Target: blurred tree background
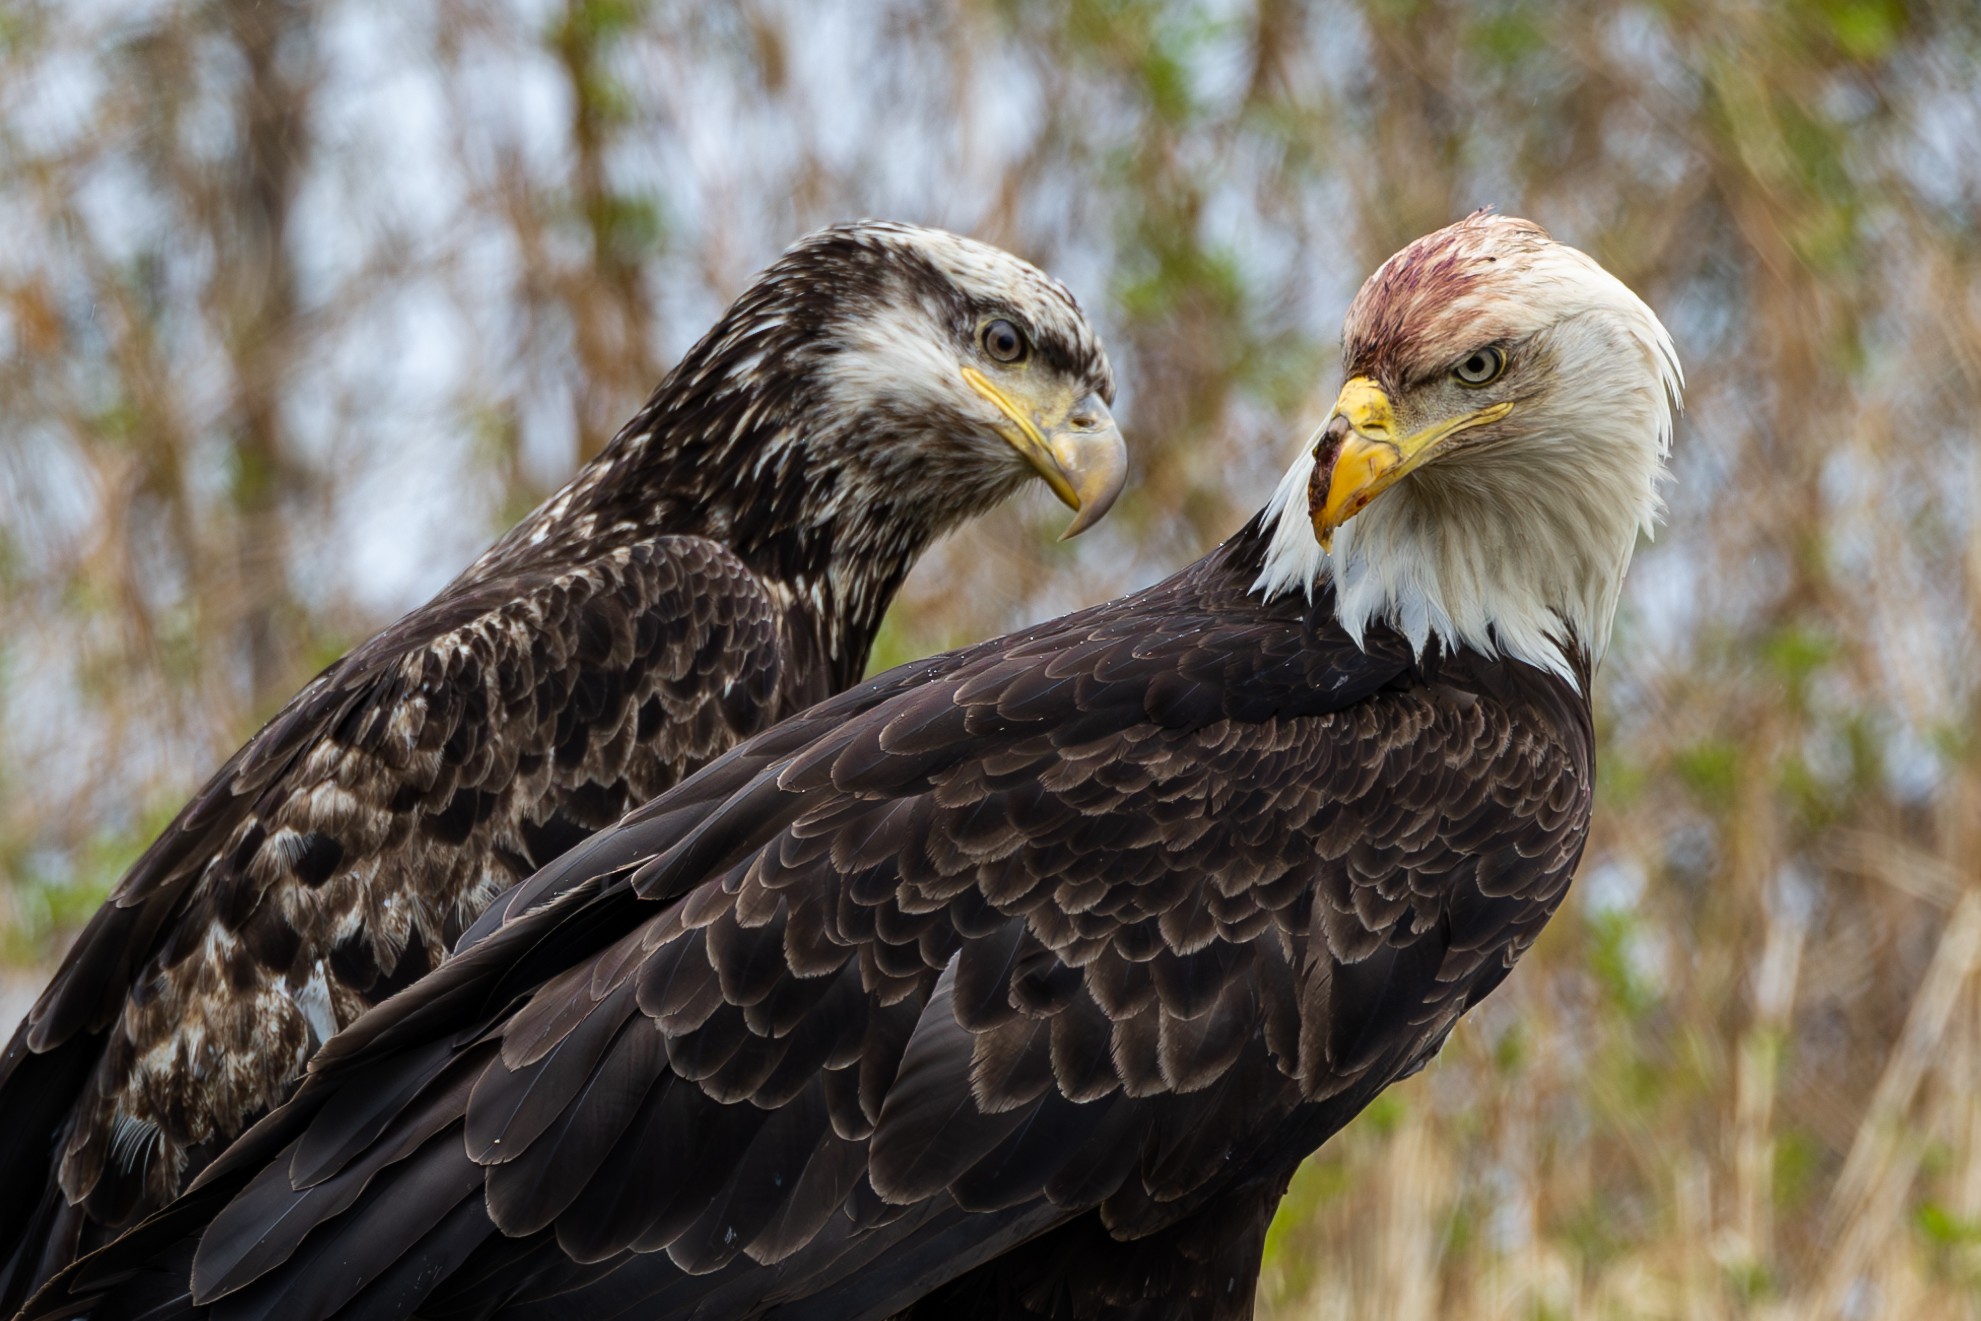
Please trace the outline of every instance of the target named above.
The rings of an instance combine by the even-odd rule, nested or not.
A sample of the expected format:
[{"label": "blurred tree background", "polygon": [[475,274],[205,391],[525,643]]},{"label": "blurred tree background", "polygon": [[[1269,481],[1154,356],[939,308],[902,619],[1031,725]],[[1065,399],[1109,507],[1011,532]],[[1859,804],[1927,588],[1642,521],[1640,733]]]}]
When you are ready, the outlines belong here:
[{"label": "blurred tree background", "polygon": [[1634,0],[1608,5],[1400,0],[678,2],[627,0],[0,0],[0,1006],[10,1027],[70,933],[194,786],[310,673],[436,588],[603,443],[751,272],[816,224],[875,213],[945,225],[1015,248],[1066,278],[1109,336],[1137,473],[1115,516],[1071,548],[1050,540],[1062,516],[1039,499],[974,526],[929,557],[896,607],[877,664],[905,660],[1144,584],[1199,555],[1254,509],[1333,399],[1338,318],[1363,275],[1399,244],[1487,202],[1536,219],[1604,261],[1666,316],[1690,371],[1667,529],[1640,553],[1599,694],[1603,758],[1598,828],[1573,897],[1523,967],[1422,1076],[1399,1086],[1305,1169],[1269,1244],[1263,1311],[1274,1318],[1926,1318],[1981,1315],[1981,496],[1981,12],[1893,0]]}]

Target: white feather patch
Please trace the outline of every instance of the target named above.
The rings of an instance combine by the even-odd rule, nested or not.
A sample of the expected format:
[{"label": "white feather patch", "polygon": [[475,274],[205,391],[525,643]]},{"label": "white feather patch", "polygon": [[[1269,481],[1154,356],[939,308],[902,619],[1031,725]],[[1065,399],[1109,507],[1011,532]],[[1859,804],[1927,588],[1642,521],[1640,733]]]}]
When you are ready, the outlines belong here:
[{"label": "white feather patch", "polygon": [[1607,649],[1621,584],[1639,535],[1650,535],[1663,508],[1659,493],[1683,379],[1672,338],[1646,304],[1586,255],[1554,243],[1504,290],[1526,319],[1524,334],[1546,337],[1555,372],[1542,387],[1518,401],[1511,438],[1425,466],[1378,498],[1335,533],[1333,555],[1322,551],[1312,529],[1307,493],[1315,461],[1311,443],[1288,469],[1266,508],[1270,539],[1254,589],[1268,599],[1332,579],[1337,619],[1358,645],[1374,622],[1397,628],[1420,655],[1434,636],[1447,646],[1520,660],[1577,683],[1569,651],[1577,646],[1598,663]]},{"label": "white feather patch", "polygon": [[318,1045],[329,1040],[338,1031],[336,1018],[332,1008],[326,973],[322,960],[317,960],[313,966],[309,979],[293,995],[293,999],[303,1014]]}]

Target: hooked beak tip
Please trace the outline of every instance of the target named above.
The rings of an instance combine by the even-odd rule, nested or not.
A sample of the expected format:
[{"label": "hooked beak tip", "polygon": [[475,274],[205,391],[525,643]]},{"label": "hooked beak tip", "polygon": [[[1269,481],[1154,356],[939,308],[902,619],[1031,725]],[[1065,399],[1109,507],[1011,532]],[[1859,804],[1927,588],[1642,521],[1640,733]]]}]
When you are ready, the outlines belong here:
[{"label": "hooked beak tip", "polygon": [[1125,443],[1106,403],[1094,392],[1075,400],[1056,421],[1040,419],[976,369],[965,365],[962,375],[971,388],[990,402],[1009,420],[1012,429],[1004,437],[1076,516],[1060,537],[1062,541],[1081,534],[1105,516],[1125,485],[1127,458]]},{"label": "hooked beak tip", "polygon": [[1125,486],[1128,459],[1125,442],[1113,420],[1103,411],[1104,422],[1084,429],[1059,429],[1049,439],[1051,456],[1071,491],[1072,500],[1060,495],[1075,511],[1075,517],[1059,537],[1063,541],[1076,537],[1099,522],[1107,514]]}]

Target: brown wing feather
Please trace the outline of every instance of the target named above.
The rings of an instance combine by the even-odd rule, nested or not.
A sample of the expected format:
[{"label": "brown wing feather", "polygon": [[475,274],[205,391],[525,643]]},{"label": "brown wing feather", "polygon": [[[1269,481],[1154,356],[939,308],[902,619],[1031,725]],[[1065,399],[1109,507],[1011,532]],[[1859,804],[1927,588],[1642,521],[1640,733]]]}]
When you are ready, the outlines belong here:
[{"label": "brown wing feather", "polygon": [[[109,1226],[166,1202],[211,1151],[279,1099],[323,1038],[428,970],[496,894],[781,714],[823,694],[821,668],[789,665],[780,608],[734,554],[710,540],[670,536],[514,576],[474,581],[416,612],[319,676],[216,775],[132,870],[84,932],[0,1063],[0,1111],[34,1107],[10,1133],[49,1132],[15,1142],[0,1182],[17,1189],[44,1183],[48,1139],[57,1144],[61,1190]],[[17,1077],[47,1076],[52,1055],[68,1070],[67,1091],[9,1098]]]},{"label": "brown wing feather", "polygon": [[[1260,606],[1216,559],[1168,585],[1013,639],[886,676],[752,741],[543,875],[452,964],[340,1036],[295,1101],[226,1157],[209,1189],[139,1233],[129,1257],[200,1234],[193,1294],[246,1318],[311,1296],[294,1286],[336,1261],[347,1291],[426,1252],[400,1226],[431,1223],[435,1314],[747,1314],[824,1293],[850,1315],[924,1307],[929,1315],[1161,1315],[1167,1297],[1200,1294],[1205,1316],[1246,1316],[1266,1218],[1294,1164],[1390,1082],[1423,1064],[1465,1008],[1493,986],[1560,900],[1589,821],[1590,751],[1586,704],[1552,678],[1471,656],[1419,667],[1395,637],[1372,638],[1368,655],[1291,605]],[[336,1216],[318,1184],[361,1175],[381,1159],[439,1190],[423,1209]],[[339,1097],[408,1089],[356,1144]],[[455,1216],[462,1181],[478,1176],[486,1202],[481,1245]],[[286,1225],[283,1260],[269,1259],[267,1225]],[[329,1162],[299,1160],[324,1124]],[[101,1281],[128,1267],[120,1248],[95,1265]]]}]

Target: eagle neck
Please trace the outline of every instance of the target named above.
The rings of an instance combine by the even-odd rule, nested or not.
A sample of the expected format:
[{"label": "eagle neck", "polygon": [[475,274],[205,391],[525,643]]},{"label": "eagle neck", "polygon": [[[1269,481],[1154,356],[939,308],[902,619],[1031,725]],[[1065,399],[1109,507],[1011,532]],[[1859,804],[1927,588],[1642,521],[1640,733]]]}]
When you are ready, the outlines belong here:
[{"label": "eagle neck", "polygon": [[785,611],[787,630],[817,647],[837,689],[860,679],[888,606],[918,557],[938,535],[1009,494],[1009,486],[977,481],[946,482],[941,500],[908,488],[915,469],[878,473],[847,456],[914,444],[884,420],[836,413],[802,372],[715,388],[694,376],[692,357],[675,370],[605,451],[482,557],[470,574],[481,575],[526,563],[575,559],[661,536],[696,536],[722,543],[742,560]]}]

